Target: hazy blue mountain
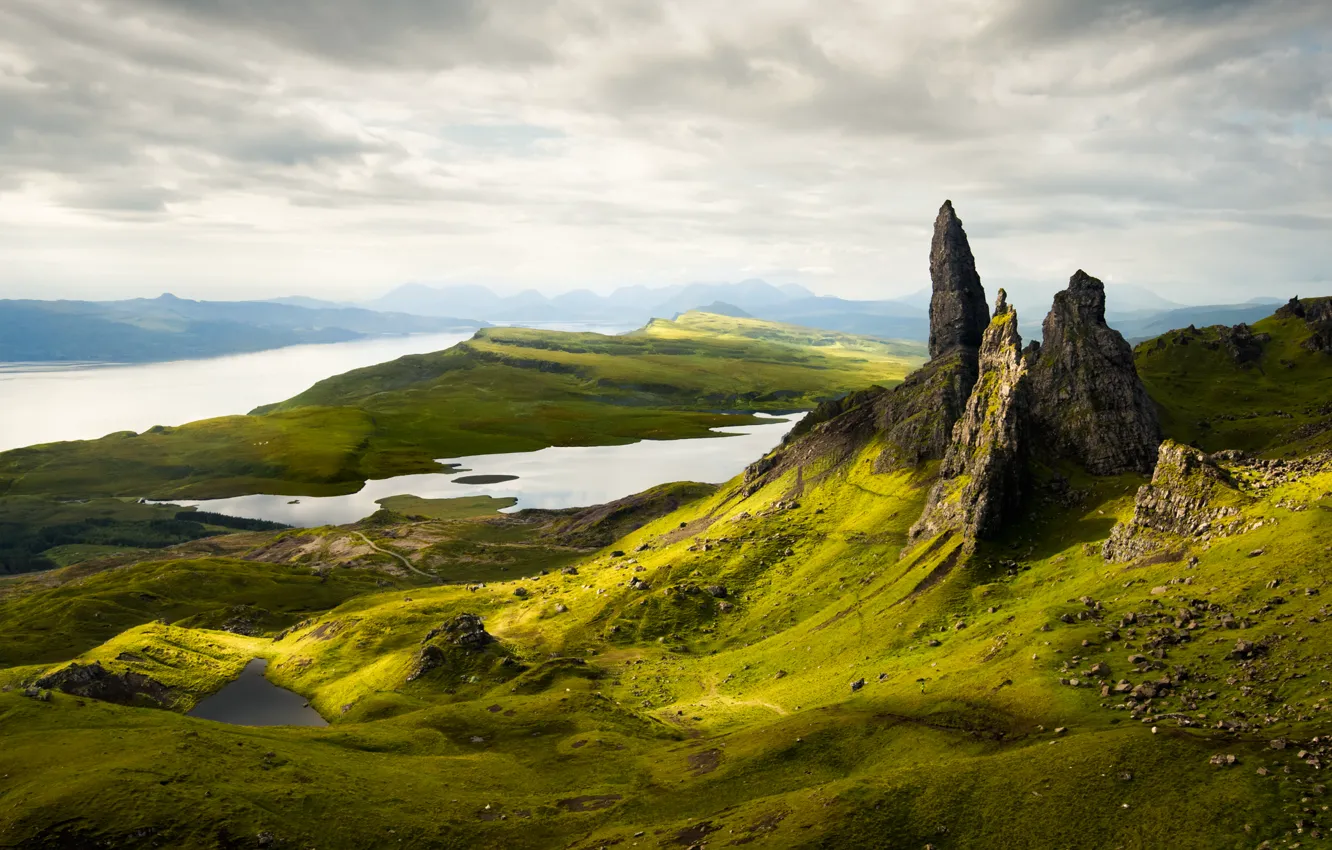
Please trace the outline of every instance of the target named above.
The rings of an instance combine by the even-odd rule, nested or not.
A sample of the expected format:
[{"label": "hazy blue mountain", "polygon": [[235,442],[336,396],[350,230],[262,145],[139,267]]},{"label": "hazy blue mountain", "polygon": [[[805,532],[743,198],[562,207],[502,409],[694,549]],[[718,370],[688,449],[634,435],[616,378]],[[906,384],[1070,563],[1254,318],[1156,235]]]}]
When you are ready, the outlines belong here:
[{"label": "hazy blue mountain", "polygon": [[358,305],[348,302],[336,302],[304,296],[287,296],[270,299],[266,299],[266,303],[272,303],[314,309],[335,309],[353,307]]},{"label": "hazy blue mountain", "polygon": [[751,311],[758,318],[836,331],[918,341],[928,340],[928,311],[899,300],[858,301],[826,296],[807,296],[775,304]]},{"label": "hazy blue mountain", "polygon": [[717,301],[728,303],[750,312],[768,305],[813,295],[807,289],[792,285],[778,287],[757,279],[731,283],[697,283],[681,286],[652,287],[640,286],[622,287],[605,296],[582,288],[550,297],[530,289],[513,295],[499,295],[482,286],[406,284],[362,305],[375,310],[391,310],[422,315],[469,315],[495,322],[596,322],[600,321],[643,322],[655,317],[666,317]]},{"label": "hazy blue mountain", "polygon": [[53,361],[150,362],[265,350],[297,344],[343,342],[372,336],[468,330],[487,324],[471,320],[388,313],[341,307],[314,309],[275,302],[217,302],[184,300],[168,294],[154,299],[135,299],[117,302],[0,300],[0,362]]}]

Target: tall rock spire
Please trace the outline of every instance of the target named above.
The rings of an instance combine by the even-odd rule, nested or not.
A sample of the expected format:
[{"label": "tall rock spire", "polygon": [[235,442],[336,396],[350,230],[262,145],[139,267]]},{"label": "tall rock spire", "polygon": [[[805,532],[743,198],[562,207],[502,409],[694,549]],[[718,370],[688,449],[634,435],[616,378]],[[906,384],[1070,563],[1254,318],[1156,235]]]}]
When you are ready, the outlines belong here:
[{"label": "tall rock spire", "polygon": [[1103,283],[1079,269],[1071,278],[1067,289],[1056,294],[1051,311],[1043,322],[1043,342],[1033,353],[1031,369],[1033,427],[1042,434],[1045,452],[1077,462],[1093,474],[1104,475],[1129,471],[1150,472],[1156,462],[1161,433],[1155,408],[1135,369],[1132,349],[1120,334],[1107,326],[1105,319],[1105,292]]},{"label": "tall rock spire", "polygon": [[951,444],[940,468],[940,478],[931,491],[923,515],[909,532],[913,543],[949,531],[960,532],[969,551],[978,539],[992,538],[1021,511],[1028,472],[1027,396],[1026,391],[1027,364],[1023,356],[1016,311],[1007,302],[1005,290],[1000,289],[993,318],[984,332],[979,354],[979,377],[968,400],[965,412],[954,426]]},{"label": "tall rock spire", "polygon": [[938,358],[958,349],[976,350],[980,346],[989,318],[985,295],[965,231],[950,202],[946,199],[935,220],[930,259],[930,271],[932,283],[929,350],[931,358]]}]

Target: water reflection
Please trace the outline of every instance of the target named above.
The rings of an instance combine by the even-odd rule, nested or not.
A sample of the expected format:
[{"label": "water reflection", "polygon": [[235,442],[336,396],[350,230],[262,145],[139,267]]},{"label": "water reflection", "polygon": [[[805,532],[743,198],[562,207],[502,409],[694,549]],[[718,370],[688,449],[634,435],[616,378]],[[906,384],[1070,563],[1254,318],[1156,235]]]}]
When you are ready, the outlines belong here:
[{"label": "water reflection", "polygon": [[289,496],[255,495],[204,501],[175,501],[226,515],[265,519],[303,527],[347,524],[363,518],[378,510],[377,500],[396,495],[413,495],[423,498],[450,498],[479,495],[518,498],[513,510],[528,508],[560,508],[596,505],[631,495],[661,484],[676,481],[725,482],[779,443],[799,418],[764,417],[771,423],[714,429],[725,437],[662,441],[646,440],[627,445],[590,447],[552,447],[533,452],[483,455],[446,460],[480,476],[517,476],[516,480],[479,484],[459,484],[448,474],[425,474],[370,481],[358,493],[333,497],[303,497],[294,502]]}]

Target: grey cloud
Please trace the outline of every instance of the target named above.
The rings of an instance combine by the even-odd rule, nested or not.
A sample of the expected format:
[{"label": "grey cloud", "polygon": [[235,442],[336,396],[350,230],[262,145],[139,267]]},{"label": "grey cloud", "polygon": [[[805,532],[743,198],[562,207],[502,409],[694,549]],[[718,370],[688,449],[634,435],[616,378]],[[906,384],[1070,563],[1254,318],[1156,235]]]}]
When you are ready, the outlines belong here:
[{"label": "grey cloud", "polygon": [[[1216,257],[1281,239],[1291,274],[1332,261],[1316,237],[1332,215],[1332,144],[1304,125],[1332,112],[1332,4],[1281,0],[1222,2],[1005,0],[991,21],[960,19],[949,2],[890,19],[874,4],[736,3],[569,0],[386,0],[105,0],[101,6],[8,0],[0,12],[0,179],[9,188],[28,182],[69,207],[126,222],[148,219],[187,232],[247,226],[210,217],[208,200],[263,197],[258,229],[279,233],[288,224],[263,218],[274,200],[289,206],[292,233],[330,228],[393,248],[395,233],[414,246],[439,232],[447,258],[520,240],[538,266],[544,238],[551,256],[622,257],[635,270],[662,257],[734,257],[737,264],[796,269],[829,266],[863,277],[918,281],[925,270],[912,251],[942,197],[952,196],[987,248],[1051,241],[1071,251],[1159,226],[1215,241]],[[1116,242],[1114,257],[1138,253]]]},{"label": "grey cloud", "polygon": [[126,10],[183,23],[222,28],[251,35],[275,44],[283,44],[336,63],[356,65],[447,67],[476,63],[488,65],[536,65],[551,62],[554,54],[541,26],[534,26],[547,4],[537,2],[495,3],[479,0],[279,0],[113,0]]},{"label": "grey cloud", "polygon": [[1044,42],[1099,35],[1107,31],[1155,23],[1210,25],[1262,7],[1280,7],[1293,5],[1282,0],[1017,0],[1001,13],[988,30],[988,34],[1027,43]]}]

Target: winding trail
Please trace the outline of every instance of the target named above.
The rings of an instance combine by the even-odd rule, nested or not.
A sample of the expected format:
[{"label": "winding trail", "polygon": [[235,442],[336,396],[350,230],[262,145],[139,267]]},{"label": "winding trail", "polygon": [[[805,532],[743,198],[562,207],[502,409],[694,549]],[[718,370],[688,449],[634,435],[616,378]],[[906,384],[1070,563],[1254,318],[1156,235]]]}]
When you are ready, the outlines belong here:
[{"label": "winding trail", "polygon": [[362,533],[358,531],[353,533],[358,537],[367,545],[376,552],[387,555],[395,559],[403,565],[409,571],[437,583],[442,583],[442,579],[437,576],[426,573],[418,569],[404,556],[392,551],[379,546]]}]

